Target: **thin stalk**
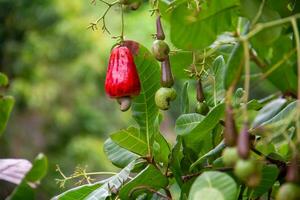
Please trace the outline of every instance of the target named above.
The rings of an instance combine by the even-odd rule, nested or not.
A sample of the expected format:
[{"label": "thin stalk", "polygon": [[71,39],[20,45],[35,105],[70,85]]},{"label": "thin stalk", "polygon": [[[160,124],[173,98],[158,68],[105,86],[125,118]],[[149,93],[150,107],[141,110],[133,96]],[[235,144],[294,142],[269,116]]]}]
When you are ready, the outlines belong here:
[{"label": "thin stalk", "polygon": [[260,5],[259,9],[255,17],[252,22],[251,26],[255,25],[256,23],[259,19],[261,15],[265,4],[265,0],[262,0],[261,4]]},{"label": "thin stalk", "polygon": [[300,143],[300,119],[299,121],[300,113],[300,42],[299,33],[297,25],[297,21],[296,18],[292,18],[291,21],[294,33],[295,40],[296,44],[297,56],[297,63],[298,79],[297,96],[298,100],[297,104],[296,117],[297,137],[297,142]]},{"label": "thin stalk", "polygon": [[243,40],[248,40],[252,37],[254,36],[261,31],[267,28],[268,28],[285,24],[286,23],[290,23],[292,19],[296,19],[300,18],[300,13],[298,14],[284,18],[277,20],[272,21],[264,23],[258,23],[247,35],[243,36],[240,38],[243,42]]},{"label": "thin stalk", "polygon": [[244,40],[246,41],[243,41],[244,54],[245,64],[245,77],[244,84],[245,94],[243,99],[244,103],[243,107],[244,121],[246,123],[248,122],[248,118],[247,103],[249,98],[250,86],[250,59],[249,48],[249,44],[248,40]]}]

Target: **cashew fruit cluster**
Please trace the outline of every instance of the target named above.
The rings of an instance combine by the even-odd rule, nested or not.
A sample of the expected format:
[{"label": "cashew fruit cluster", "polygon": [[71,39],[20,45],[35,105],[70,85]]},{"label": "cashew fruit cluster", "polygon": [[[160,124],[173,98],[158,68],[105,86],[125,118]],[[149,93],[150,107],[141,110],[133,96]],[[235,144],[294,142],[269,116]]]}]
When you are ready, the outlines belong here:
[{"label": "cashew fruit cluster", "polygon": [[162,17],[158,16],[156,22],[156,27],[157,31],[156,35],[156,39],[153,43],[152,48],[152,52],[154,56],[157,60],[161,62],[161,80],[160,82],[162,87],[155,93],[155,102],[158,108],[162,110],[168,110],[170,105],[171,101],[175,100],[177,95],[175,89],[171,87],[174,85],[174,79],[172,74],[170,60],[169,55],[170,49],[167,43],[164,41],[165,37],[161,22],[161,18]]}]

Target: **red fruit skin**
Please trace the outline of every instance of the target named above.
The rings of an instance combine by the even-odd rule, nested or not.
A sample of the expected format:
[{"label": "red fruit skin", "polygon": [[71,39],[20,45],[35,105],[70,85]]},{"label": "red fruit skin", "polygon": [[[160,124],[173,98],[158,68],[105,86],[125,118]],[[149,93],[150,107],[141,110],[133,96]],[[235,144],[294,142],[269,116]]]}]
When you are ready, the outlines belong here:
[{"label": "red fruit skin", "polygon": [[125,46],[116,46],[112,51],[110,57],[107,71],[106,75],[105,86],[106,94],[112,98],[116,98],[128,96],[135,96],[139,95],[141,89],[139,77],[136,68],[132,54],[130,50]]}]

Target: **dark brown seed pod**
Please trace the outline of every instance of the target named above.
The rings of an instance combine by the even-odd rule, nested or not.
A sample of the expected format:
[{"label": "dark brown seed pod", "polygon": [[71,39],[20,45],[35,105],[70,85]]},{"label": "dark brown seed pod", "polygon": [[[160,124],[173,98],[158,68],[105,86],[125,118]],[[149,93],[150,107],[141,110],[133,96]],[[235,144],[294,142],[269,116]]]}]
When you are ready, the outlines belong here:
[{"label": "dark brown seed pod", "polygon": [[205,99],[203,89],[202,84],[200,79],[198,79],[196,83],[196,91],[197,95],[196,97],[198,101],[199,102],[203,102]]},{"label": "dark brown seed pod", "polygon": [[167,87],[169,88],[173,86],[174,82],[174,81],[170,65],[170,61],[169,56],[161,63],[161,86],[163,87]]},{"label": "dark brown seed pod", "polygon": [[227,105],[226,107],[225,120],[224,138],[225,145],[228,146],[236,146],[237,134],[237,130],[235,125],[233,109],[231,105]]},{"label": "dark brown seed pod", "polygon": [[246,123],[245,122],[241,132],[240,133],[238,137],[238,145],[237,143],[238,152],[239,156],[244,159],[248,159],[250,154],[250,138],[248,130],[248,124]]},{"label": "dark brown seed pod", "polygon": [[161,15],[157,16],[156,23],[156,28],[157,32],[156,35],[157,39],[162,40],[166,39],[165,38],[165,35],[162,27],[161,20],[161,16],[159,16]]},{"label": "dark brown seed pod", "polygon": [[285,178],[287,182],[299,183],[297,182],[299,182],[299,174],[298,161],[299,157],[297,153],[295,153],[292,158],[290,164],[287,169],[287,173]]}]

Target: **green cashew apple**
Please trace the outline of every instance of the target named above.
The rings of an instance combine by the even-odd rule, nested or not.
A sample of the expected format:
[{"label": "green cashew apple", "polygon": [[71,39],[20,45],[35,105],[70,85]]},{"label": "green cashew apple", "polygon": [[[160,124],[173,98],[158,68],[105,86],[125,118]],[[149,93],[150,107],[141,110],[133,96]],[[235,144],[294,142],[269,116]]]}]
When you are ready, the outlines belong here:
[{"label": "green cashew apple", "polygon": [[241,159],[237,161],[237,162],[234,169],[234,174],[241,180],[249,187],[257,187],[261,180],[261,165],[257,162],[255,160],[249,159],[247,160]]},{"label": "green cashew apple", "polygon": [[170,51],[168,44],[162,40],[155,40],[153,43],[152,48],[152,52],[154,56],[157,60],[162,62],[163,61],[167,58]]},{"label": "green cashew apple", "polygon": [[162,110],[166,110],[169,109],[170,101],[171,101],[175,100],[177,95],[175,89],[171,88],[161,87],[155,94],[155,102],[158,108]]},{"label": "green cashew apple", "polygon": [[196,111],[195,109],[196,113],[202,114],[200,115],[205,115],[209,112],[209,108],[205,102],[198,102],[196,107]]},{"label": "green cashew apple", "polygon": [[237,153],[237,148],[235,147],[228,147],[224,149],[222,156],[223,164],[224,162],[225,166],[231,167],[234,166],[239,159],[238,152]]},{"label": "green cashew apple", "polygon": [[294,183],[284,183],[279,189],[276,195],[276,200],[299,200],[300,198],[300,187]]}]

